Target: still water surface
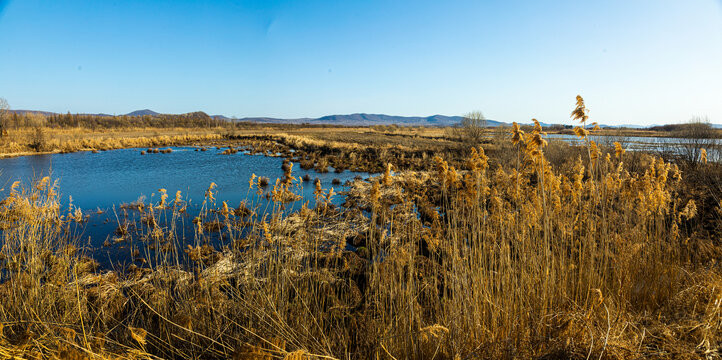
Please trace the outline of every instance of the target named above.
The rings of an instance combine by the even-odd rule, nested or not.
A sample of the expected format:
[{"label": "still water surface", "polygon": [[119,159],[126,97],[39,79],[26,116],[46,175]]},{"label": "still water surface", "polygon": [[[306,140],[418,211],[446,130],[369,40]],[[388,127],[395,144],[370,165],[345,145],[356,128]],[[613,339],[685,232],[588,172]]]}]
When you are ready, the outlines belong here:
[{"label": "still water surface", "polygon": [[[0,159],[0,188],[4,189],[0,194],[0,198],[6,196],[12,183],[18,180],[27,186],[31,181],[49,175],[57,181],[63,207],[67,207],[71,196],[73,205],[79,207],[87,214],[92,214],[88,222],[79,231],[83,239],[96,255],[99,251],[107,258],[112,249],[104,249],[102,244],[111,237],[118,225],[116,214],[120,214],[119,204],[135,202],[139,197],[144,196],[146,202],[160,202],[159,188],[166,188],[170,201],[174,198],[176,191],[181,190],[184,200],[190,200],[188,212],[191,219],[200,208],[206,190],[212,182],[216,184],[217,205],[226,200],[230,207],[235,207],[246,198],[262,202],[267,201],[255,195],[255,189],[249,193],[249,180],[253,174],[270,178],[269,192],[276,179],[284,176],[281,167],[283,159],[278,157],[243,154],[220,155],[224,149],[209,148],[205,151],[197,151],[192,147],[175,147],[170,154],[140,154],[141,149],[126,149],[106,151],[95,153],[89,152],[28,156]],[[318,173],[313,170],[304,170],[296,163],[293,168],[293,175],[299,178],[308,174],[312,180],[296,191],[310,202],[310,206],[314,206],[313,179],[319,178],[325,190],[332,186],[337,193],[347,188],[343,185],[332,185],[332,179],[339,179],[342,184],[358,175],[366,177],[367,173],[355,173],[348,171],[336,174],[331,167],[328,173]],[[337,205],[343,202],[343,195],[336,195],[332,200]],[[127,256],[114,252],[109,256],[127,260]],[[185,219],[186,226],[193,226],[189,220]],[[258,204],[260,209],[266,208],[264,204]],[[302,200],[294,204],[299,208]]]}]

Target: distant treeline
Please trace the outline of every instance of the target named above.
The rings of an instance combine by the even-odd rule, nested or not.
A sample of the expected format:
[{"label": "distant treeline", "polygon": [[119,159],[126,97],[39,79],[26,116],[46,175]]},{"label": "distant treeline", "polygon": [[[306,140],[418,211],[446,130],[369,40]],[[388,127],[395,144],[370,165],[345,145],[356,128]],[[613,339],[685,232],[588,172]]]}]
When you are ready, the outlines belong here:
[{"label": "distant treeline", "polygon": [[[177,115],[173,114],[163,114],[134,116],[122,115],[115,116],[107,115],[79,114],[52,114],[37,112],[15,112],[0,113],[0,129],[12,129],[42,127],[55,128],[78,128],[101,129],[126,128],[211,128],[215,127],[234,128],[272,127],[276,129],[292,129],[300,127],[309,128],[337,128],[346,127],[349,125],[327,124],[311,124],[307,123],[295,124],[242,121],[211,117],[204,112],[195,112]],[[398,128],[398,125],[388,125],[389,128]]]},{"label": "distant treeline", "polygon": [[60,128],[81,127],[94,129],[99,128],[149,127],[168,128],[176,127],[185,128],[192,128],[226,126],[230,122],[220,119],[215,119],[203,112],[198,112],[176,115],[165,114],[153,115],[131,116],[124,115],[118,116],[75,114],[53,114],[49,115],[28,112],[23,114],[15,113],[7,113],[2,118],[2,128],[6,129],[43,126],[54,128]]},{"label": "distant treeline", "polygon": [[693,122],[689,123],[677,124],[672,124],[656,126],[650,127],[649,130],[657,131],[672,132],[702,131],[706,131],[714,133],[714,129],[710,123],[704,122]]}]

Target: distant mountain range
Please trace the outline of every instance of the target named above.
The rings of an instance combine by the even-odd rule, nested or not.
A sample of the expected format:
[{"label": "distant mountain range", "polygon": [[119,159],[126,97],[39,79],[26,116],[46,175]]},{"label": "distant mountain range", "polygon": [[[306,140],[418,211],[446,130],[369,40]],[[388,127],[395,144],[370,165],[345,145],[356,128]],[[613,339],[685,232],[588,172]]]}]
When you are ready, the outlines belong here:
[{"label": "distant mountain range", "polygon": [[[317,118],[297,118],[291,119],[262,117],[230,118],[223,115],[210,115],[211,119],[238,122],[250,122],[276,124],[303,124],[357,126],[390,125],[413,126],[435,126],[444,127],[459,124],[464,117],[456,116],[434,115],[425,117],[413,116],[397,116],[380,114],[355,113],[343,115],[329,115]],[[148,116],[169,115],[171,114],[162,114],[149,109],[143,109],[124,114],[126,116]],[[36,113],[48,116],[58,113],[32,110],[9,110],[17,114]],[[599,125],[604,128],[617,128],[621,127],[639,129],[649,128],[656,125],[645,126],[635,125],[623,125],[619,126]],[[510,123],[487,119],[487,127],[506,126],[512,125]],[[203,112],[196,112],[181,115],[188,115],[209,116]],[[114,116],[107,114],[83,114],[81,115],[106,116]],[[714,127],[722,129],[722,124],[710,124]],[[552,126],[552,124],[542,122],[541,125],[545,127]]]},{"label": "distant mountain range", "polygon": [[[298,118],[292,119],[261,117],[248,117],[239,119],[231,118],[221,115],[210,115],[211,119],[240,122],[274,123],[279,124],[302,124],[360,126],[385,125],[420,126],[452,126],[461,122],[464,117],[458,116],[454,116],[436,115],[424,117],[414,116],[396,116],[381,114],[377,114],[356,113],[345,115],[330,115],[317,118]],[[165,115],[149,109],[143,109],[124,114],[124,116],[154,116]],[[32,110],[9,110],[12,112],[20,114],[31,113],[38,113],[47,116],[53,115],[57,113]],[[492,127],[509,124],[494,120],[487,120],[487,126]],[[83,114],[81,115],[106,116],[113,116],[109,114]],[[197,112],[198,115],[209,116],[204,113]]]},{"label": "distant mountain range", "polygon": [[[436,115],[423,117],[396,116],[381,114],[377,114],[356,113],[345,115],[330,115],[317,118],[308,118],[286,119],[262,117],[249,117],[236,120],[236,121],[247,122],[272,123],[307,124],[321,124],[334,125],[357,126],[388,125],[394,124],[404,126],[451,126],[460,123],[463,117],[459,116],[452,116]],[[507,124],[494,120],[487,120],[487,126],[493,127]]]}]

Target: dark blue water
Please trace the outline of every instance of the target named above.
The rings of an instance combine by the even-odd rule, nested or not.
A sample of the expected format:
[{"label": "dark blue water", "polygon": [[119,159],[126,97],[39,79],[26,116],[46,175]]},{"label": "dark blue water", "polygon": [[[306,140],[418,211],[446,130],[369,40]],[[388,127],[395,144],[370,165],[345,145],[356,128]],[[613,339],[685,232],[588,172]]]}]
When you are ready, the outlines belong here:
[{"label": "dark blue water", "polygon": [[[177,190],[182,191],[183,197],[201,203],[205,191],[212,181],[217,184],[218,200],[226,200],[231,207],[246,198],[249,180],[252,174],[269,177],[271,185],[283,175],[281,158],[246,154],[219,155],[223,150],[211,148],[204,152],[181,146],[168,154],[152,154],[140,155],[141,149],[122,149],[95,153],[83,152],[64,154],[40,155],[0,159],[0,187],[8,190],[11,183],[17,180],[27,183],[33,179],[48,175],[59,182],[63,202],[67,203],[68,197],[72,196],[73,204],[86,210],[99,208],[104,209],[121,203],[135,201],[140,196],[145,196],[147,200],[159,201],[158,189],[165,188],[171,199]],[[303,170],[294,163],[293,175],[300,178],[309,173],[312,179],[319,178],[325,188],[331,187],[332,179],[337,178],[344,182],[351,179],[360,173],[345,172],[340,174],[332,172],[323,174],[310,170]],[[313,187],[312,183],[307,183],[302,194],[312,200]],[[340,186],[334,186],[337,192]]]},{"label": "dark blue water", "polygon": [[[184,201],[189,201],[185,226],[192,226],[191,221],[204,199],[205,192],[212,182],[216,184],[215,195],[217,208],[225,200],[231,209],[244,200],[250,201],[262,212],[270,208],[264,197],[256,195],[256,187],[249,192],[249,180],[253,174],[269,177],[270,182],[265,191],[270,191],[276,179],[283,177],[282,158],[240,153],[221,156],[222,149],[210,148],[206,151],[197,151],[191,147],[178,147],[168,154],[140,154],[141,149],[122,149],[95,153],[89,152],[28,156],[0,159],[0,188],[5,188],[0,194],[0,198],[6,196],[13,182],[19,180],[26,186],[36,179],[49,175],[54,180],[58,180],[62,206],[66,209],[71,197],[73,205],[81,208],[85,214],[92,214],[88,222],[77,230],[80,237],[94,251],[109,252],[101,244],[112,237],[123,215],[119,205],[136,201],[141,196],[145,197],[145,203],[158,203],[160,199],[159,188],[167,189],[169,203],[174,198],[176,191],[180,190]],[[305,199],[288,206],[298,208],[307,199],[312,207],[315,203],[313,179],[319,178],[325,190],[332,186],[337,193],[346,189],[343,185],[332,185],[332,179],[339,179],[342,184],[358,175],[367,176],[367,174],[350,172],[334,173],[332,167],[328,173],[318,173],[312,170],[302,170],[297,162],[293,167],[293,176],[300,178],[308,174],[311,178],[311,182],[303,182],[295,191]],[[332,202],[338,206],[343,200],[342,195],[335,195]],[[140,214],[131,214],[137,221]]]}]

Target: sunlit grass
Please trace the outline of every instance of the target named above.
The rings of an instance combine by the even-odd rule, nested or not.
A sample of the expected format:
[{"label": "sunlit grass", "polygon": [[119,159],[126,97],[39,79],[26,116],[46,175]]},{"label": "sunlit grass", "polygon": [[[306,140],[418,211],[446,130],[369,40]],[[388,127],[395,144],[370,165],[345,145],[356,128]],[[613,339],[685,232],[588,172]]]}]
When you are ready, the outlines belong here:
[{"label": "sunlit grass", "polygon": [[[346,195],[346,209],[332,205],[336,190],[314,182],[314,207],[298,195],[305,182],[293,175],[293,163],[283,163],[284,176],[274,182],[264,176],[249,178],[246,200],[235,206],[217,198],[215,183],[208,184],[199,214],[188,220],[186,199],[179,191],[171,197],[159,183],[159,197],[151,202],[141,199],[121,209],[139,213],[139,225],[119,218],[117,237],[130,245],[136,264],[120,269],[98,269],[95,260],[88,258],[73,229],[83,225],[87,215],[75,207],[62,207],[51,179],[41,179],[26,189],[14,183],[0,205],[2,236],[0,283],[0,356],[79,358],[397,358],[559,358],[716,357],[722,340],[722,274],[715,263],[702,262],[691,244],[698,236],[701,205],[684,197],[684,175],[676,165],[647,154],[629,155],[619,143],[607,151],[586,137],[592,129],[577,130],[587,141],[583,150],[556,167],[547,157],[555,144],[549,144],[538,122],[526,132],[516,123],[495,152],[509,161],[494,159],[484,146],[472,148],[462,161],[436,156],[423,159],[427,167],[412,172],[386,160],[379,176],[354,183]],[[712,238],[698,243],[709,252],[719,251]],[[580,96],[574,116],[587,121]],[[192,228],[189,241],[181,242],[186,225]],[[722,202],[714,207],[722,215]]]}]

